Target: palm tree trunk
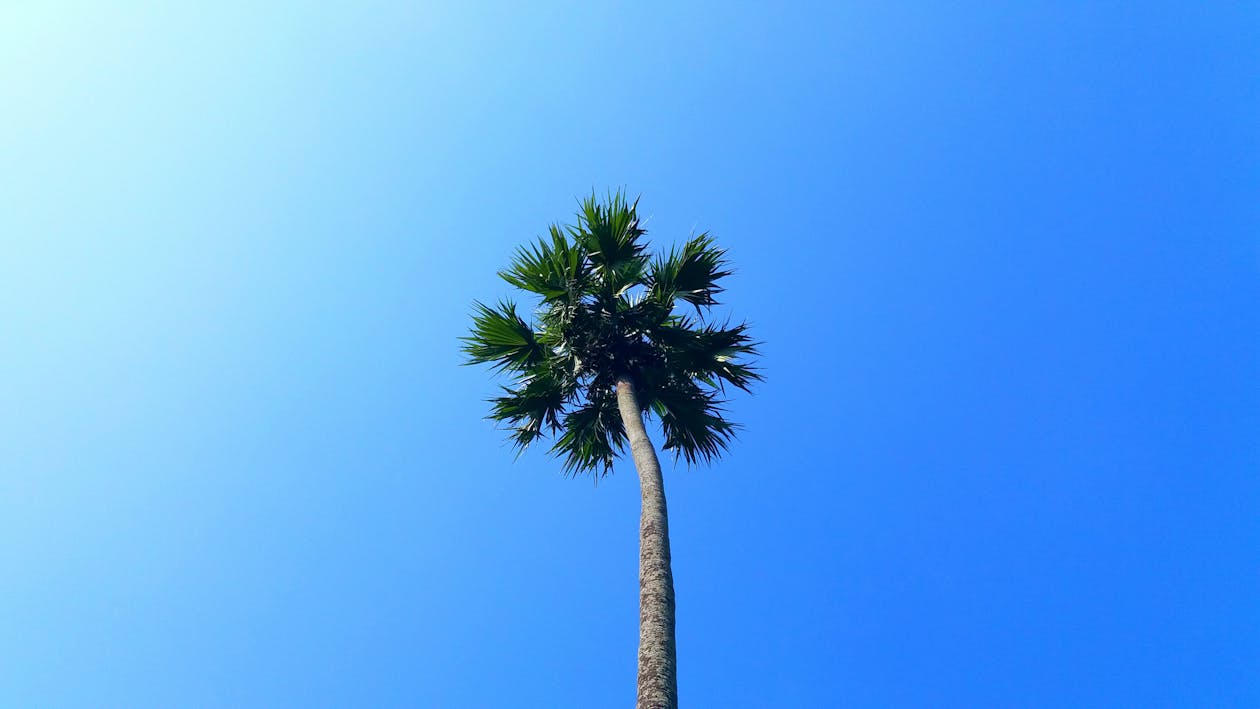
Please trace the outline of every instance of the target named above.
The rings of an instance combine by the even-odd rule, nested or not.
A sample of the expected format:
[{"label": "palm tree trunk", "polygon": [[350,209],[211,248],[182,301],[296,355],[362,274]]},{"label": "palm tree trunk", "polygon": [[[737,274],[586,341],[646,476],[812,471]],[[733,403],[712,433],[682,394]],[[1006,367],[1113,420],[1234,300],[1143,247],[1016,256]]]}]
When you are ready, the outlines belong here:
[{"label": "palm tree trunk", "polygon": [[617,379],[617,400],[640,481],[642,503],[640,530],[640,634],[636,709],[677,709],[676,649],[675,644],[675,605],[666,504],[661,468],[655,451],[648,437],[632,380],[625,375]]}]

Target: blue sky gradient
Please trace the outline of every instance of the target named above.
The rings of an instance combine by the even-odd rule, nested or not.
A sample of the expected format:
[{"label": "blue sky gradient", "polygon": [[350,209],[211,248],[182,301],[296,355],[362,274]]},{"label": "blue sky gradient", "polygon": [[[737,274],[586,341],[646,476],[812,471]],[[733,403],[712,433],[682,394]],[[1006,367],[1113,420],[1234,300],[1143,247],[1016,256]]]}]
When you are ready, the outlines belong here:
[{"label": "blue sky gradient", "polygon": [[408,4],[391,2],[157,4],[16,1],[0,8],[0,707],[615,707],[633,702],[637,611],[637,482],[628,461],[601,483],[565,479],[540,449],[517,459],[484,415],[495,384],[483,369],[458,366],[471,302],[509,294],[495,275],[514,247],[574,213],[578,195],[620,187],[641,195],[651,239],[663,247],[710,229],[736,262],[728,308],[765,340],[765,384],[730,407],[746,428],[726,460],[708,469],[666,465],[677,589],[680,698],[687,707],[1260,706],[1260,437],[1260,131],[1260,10],[1248,3],[799,3],[788,9],[711,3]]}]

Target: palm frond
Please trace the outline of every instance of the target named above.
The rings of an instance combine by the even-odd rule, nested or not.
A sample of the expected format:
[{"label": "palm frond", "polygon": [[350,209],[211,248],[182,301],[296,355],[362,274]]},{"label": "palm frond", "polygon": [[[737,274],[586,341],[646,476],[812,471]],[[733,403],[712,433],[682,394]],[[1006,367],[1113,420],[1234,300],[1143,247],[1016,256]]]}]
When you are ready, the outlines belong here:
[{"label": "palm frond", "polygon": [[546,356],[546,351],[538,342],[532,327],[517,314],[514,302],[504,300],[495,309],[478,302],[474,304],[473,326],[470,335],[462,338],[463,344],[462,350],[468,357],[467,364],[489,363],[495,371],[523,371],[542,362]]},{"label": "palm frond", "polygon": [[654,388],[650,394],[650,408],[659,417],[666,439],[662,449],[673,450],[691,466],[700,461],[708,463],[719,457],[727,448],[735,433],[736,425],[725,420],[721,402],[714,391],[705,391],[688,378],[671,378],[662,385]]},{"label": "palm frond", "polygon": [[727,267],[724,250],[717,247],[707,232],[688,241],[681,249],[672,249],[669,254],[658,257],[652,266],[649,281],[649,287],[654,296],[664,302],[670,302],[677,297],[699,308],[717,305],[715,297],[725,289],[718,282],[732,273]]},{"label": "palm frond", "polygon": [[589,472],[605,475],[611,472],[614,460],[624,449],[626,433],[612,392],[593,393],[593,398],[585,404],[568,412],[561,423],[562,434],[551,448],[553,453],[562,457],[565,473],[572,475]]},{"label": "palm frond", "polygon": [[502,387],[504,395],[490,399],[491,413],[488,418],[508,424],[512,431],[511,438],[517,448],[522,451],[531,443],[544,434],[545,430],[554,432],[558,430],[567,400],[573,395],[573,383],[555,375],[544,367],[540,367],[536,373],[522,382],[516,389]]},{"label": "palm frond", "polygon": [[666,325],[670,318],[670,310],[668,305],[650,297],[645,293],[640,293],[628,298],[623,298],[619,304],[619,316],[629,332],[649,334],[656,328]]},{"label": "palm frond", "polygon": [[578,214],[578,223],[570,228],[570,233],[578,244],[584,248],[592,265],[600,274],[604,281],[605,288],[616,292],[629,276],[644,267],[633,265],[638,261],[645,261],[644,253],[645,247],[639,240],[646,232],[640,226],[637,214],[637,200],[631,204],[621,191],[609,196],[606,202],[601,202],[594,194],[582,200]]},{"label": "palm frond", "polygon": [[747,392],[752,383],[764,379],[757,369],[741,359],[755,356],[758,352],[757,345],[748,334],[748,327],[745,322],[735,326],[709,324],[696,328],[691,320],[685,317],[675,319],[653,329],[651,335],[654,342],[663,350],[670,369],[713,386],[721,386],[728,383]]},{"label": "palm frond", "polygon": [[603,278],[604,293],[614,299],[622,298],[633,286],[646,285],[650,262],[646,256],[639,256],[622,261],[616,265],[603,271]]},{"label": "palm frond", "polygon": [[499,272],[500,277],[513,286],[542,296],[544,302],[562,299],[573,301],[580,297],[587,272],[586,254],[581,246],[571,242],[560,225],[552,225],[549,229],[550,240],[542,239],[530,247],[518,247],[511,266]]}]

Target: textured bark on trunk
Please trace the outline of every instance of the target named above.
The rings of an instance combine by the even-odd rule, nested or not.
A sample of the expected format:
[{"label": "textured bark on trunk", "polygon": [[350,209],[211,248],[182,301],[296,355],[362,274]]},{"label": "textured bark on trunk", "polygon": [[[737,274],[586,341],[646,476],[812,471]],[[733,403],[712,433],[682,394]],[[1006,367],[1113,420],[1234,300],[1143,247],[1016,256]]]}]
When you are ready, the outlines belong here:
[{"label": "textured bark on trunk", "polygon": [[617,400],[640,481],[642,503],[640,530],[640,634],[636,709],[677,709],[676,649],[675,644],[675,604],[666,505],[661,468],[655,451],[647,435],[632,379],[623,376],[617,380]]}]

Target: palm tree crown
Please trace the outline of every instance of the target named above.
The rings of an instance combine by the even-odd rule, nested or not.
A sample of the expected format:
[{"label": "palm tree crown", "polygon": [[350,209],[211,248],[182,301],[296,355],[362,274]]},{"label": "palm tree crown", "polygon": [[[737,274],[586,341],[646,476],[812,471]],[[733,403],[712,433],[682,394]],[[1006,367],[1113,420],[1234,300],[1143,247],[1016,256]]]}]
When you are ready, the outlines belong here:
[{"label": "palm tree crown", "polygon": [[723,250],[706,233],[692,238],[683,245],[653,259],[645,247],[636,205],[619,192],[601,202],[593,196],[582,200],[575,225],[551,225],[548,237],[517,251],[510,266],[498,274],[511,285],[535,295],[540,301],[531,321],[519,314],[513,301],[504,300],[494,307],[476,303],[471,334],[462,340],[469,364],[485,363],[513,377],[513,384],[491,400],[491,418],[509,425],[513,443],[521,450],[545,434],[554,435],[553,453],[562,457],[566,473],[609,473],[614,459],[624,448],[626,437],[614,390],[618,377],[631,378],[641,407],[659,418],[665,438],[664,446],[691,463],[711,460],[725,450],[737,427],[723,417],[724,391],[727,384],[743,389],[762,378],[747,360],[757,353],[745,324],[717,324],[709,319],[724,277],[730,275]]}]

